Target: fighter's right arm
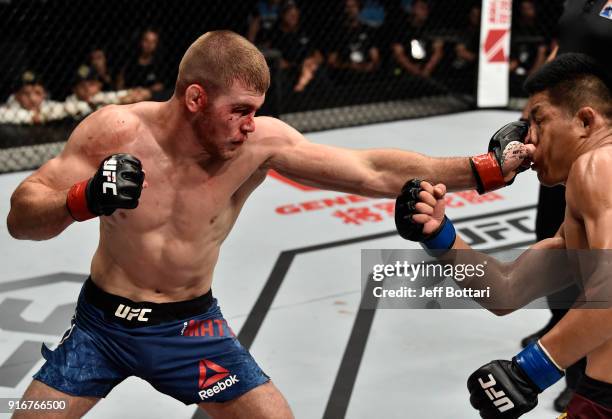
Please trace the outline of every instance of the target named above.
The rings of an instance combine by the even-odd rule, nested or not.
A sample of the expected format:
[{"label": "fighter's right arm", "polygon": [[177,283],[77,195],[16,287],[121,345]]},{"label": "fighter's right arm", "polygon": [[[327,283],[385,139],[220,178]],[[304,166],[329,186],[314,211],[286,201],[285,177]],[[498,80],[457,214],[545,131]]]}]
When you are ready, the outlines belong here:
[{"label": "fighter's right arm", "polygon": [[57,236],[74,221],[66,206],[67,194],[73,184],[91,177],[102,160],[107,156],[125,148],[129,142],[134,140],[137,127],[137,119],[131,114],[114,106],[108,106],[91,115],[79,124],[72,133],[63,150],[58,156],[48,161],[19,185],[11,197],[11,206],[7,221],[8,231],[15,239],[44,240]]},{"label": "fighter's right arm", "polygon": [[444,216],[444,197],[446,190],[443,184],[433,186],[426,182],[421,182],[420,189],[413,185],[407,184],[396,203],[396,225],[401,236],[407,239],[422,242],[426,248],[434,250],[451,250],[437,256],[442,263],[473,265],[486,264],[485,276],[468,278],[458,282],[459,287],[477,290],[485,290],[490,286],[491,298],[475,299],[481,305],[497,315],[504,315],[517,309],[540,297],[548,295],[571,284],[572,280],[565,252],[565,243],[562,226],[555,237],[537,242],[512,262],[503,262],[487,254],[474,250],[455,233],[452,222]]}]

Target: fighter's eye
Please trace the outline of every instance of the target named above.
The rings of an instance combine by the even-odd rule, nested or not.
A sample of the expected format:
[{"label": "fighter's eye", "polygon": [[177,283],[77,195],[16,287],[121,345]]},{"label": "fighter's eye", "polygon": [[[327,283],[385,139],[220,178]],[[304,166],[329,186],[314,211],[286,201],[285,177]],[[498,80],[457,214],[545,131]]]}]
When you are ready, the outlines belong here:
[{"label": "fighter's eye", "polygon": [[234,112],[239,114],[242,116],[246,116],[250,114],[251,113],[251,109],[247,108],[238,108],[234,109]]}]

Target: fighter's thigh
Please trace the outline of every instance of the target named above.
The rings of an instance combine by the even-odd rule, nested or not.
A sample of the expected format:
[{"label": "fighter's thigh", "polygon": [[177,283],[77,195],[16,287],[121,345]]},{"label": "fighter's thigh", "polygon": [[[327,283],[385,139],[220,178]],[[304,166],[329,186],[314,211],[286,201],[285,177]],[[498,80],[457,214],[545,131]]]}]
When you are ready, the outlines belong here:
[{"label": "fighter's thigh", "polygon": [[244,418],[255,419],[291,419],[294,417],[288,404],[285,398],[272,382],[268,381],[267,383],[258,386],[237,398],[228,402],[218,403],[211,402],[205,403],[200,403],[199,407],[203,409],[215,419],[240,419]]},{"label": "fighter's thigh", "polygon": [[57,390],[37,380],[33,380],[24,393],[22,400],[36,400],[40,401],[53,400],[66,400],[65,409],[55,411],[33,410],[21,410],[15,411],[12,417],[14,419],[41,418],[51,418],[55,419],[66,418],[80,418],[92,408],[100,399],[93,397],[81,397],[73,396]]}]

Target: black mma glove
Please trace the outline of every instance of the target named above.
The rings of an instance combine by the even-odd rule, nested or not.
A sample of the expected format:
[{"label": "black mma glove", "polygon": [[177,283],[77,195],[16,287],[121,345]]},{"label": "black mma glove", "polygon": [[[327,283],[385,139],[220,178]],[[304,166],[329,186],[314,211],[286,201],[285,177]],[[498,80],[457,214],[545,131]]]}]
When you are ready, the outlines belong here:
[{"label": "black mma glove", "polygon": [[470,395],[470,404],[479,411],[481,417],[485,419],[514,419],[533,409],[538,403],[537,397],[539,393],[559,380],[564,374],[546,353],[539,342],[527,347],[512,359],[512,361],[502,360],[493,361],[481,367],[468,378],[467,384]]},{"label": "black mma glove", "polygon": [[431,234],[427,235],[423,234],[423,225],[412,220],[412,215],[416,214],[416,204],[420,201],[419,194],[422,191],[421,186],[421,180],[417,179],[412,179],[405,184],[396,200],[395,211],[395,220],[396,228],[400,236],[407,240],[421,242],[422,246],[428,251],[443,250],[447,250],[451,248],[455,241],[456,235],[452,222],[445,216],[437,230]]},{"label": "black mma glove", "polygon": [[516,169],[515,174],[507,183],[503,172],[504,152],[509,144],[514,141],[524,144],[529,127],[529,123],[524,120],[518,120],[507,124],[498,130],[492,137],[489,143],[487,154],[480,155],[470,158],[472,169],[477,182],[477,191],[481,194],[503,187],[512,183],[516,175],[528,167],[520,166]]},{"label": "black mma glove", "polygon": [[102,215],[111,215],[117,208],[132,209],[137,208],[145,177],[140,160],[128,154],[114,154],[103,161],[93,177],[73,185],[68,194],[66,204],[70,213],[75,220],[82,221]]}]

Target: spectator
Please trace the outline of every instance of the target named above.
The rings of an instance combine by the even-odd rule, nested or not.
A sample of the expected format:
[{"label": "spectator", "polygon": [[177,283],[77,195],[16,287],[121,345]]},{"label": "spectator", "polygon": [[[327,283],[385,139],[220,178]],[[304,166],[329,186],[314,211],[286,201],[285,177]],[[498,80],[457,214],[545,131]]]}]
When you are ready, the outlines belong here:
[{"label": "spectator", "polygon": [[308,34],[304,32],[300,24],[300,11],[294,0],[286,0],[281,6],[279,15],[280,19],[276,28],[271,38],[271,47],[280,51],[282,56],[280,63],[280,67],[286,79],[291,86],[294,92],[302,92],[306,87],[315,77],[323,61],[323,57],[320,51],[314,47]]},{"label": "spectator", "polygon": [[366,78],[377,70],[380,63],[380,53],[374,42],[374,35],[371,28],[361,23],[360,18],[361,4],[359,0],[345,0],[344,15],[344,22],[337,37],[338,42],[332,49],[328,57],[328,65],[334,71],[336,78],[341,82],[345,82],[353,80],[357,77]]},{"label": "spectator", "polygon": [[413,0],[411,7],[411,11],[405,20],[405,26],[398,32],[396,39],[392,44],[392,52],[397,67],[396,74],[400,72],[405,72],[411,75],[426,78],[430,78],[434,72],[443,56],[443,49],[444,45],[443,41],[432,36],[429,23],[429,5],[426,0]]},{"label": "spectator", "polygon": [[0,123],[21,124],[41,124],[48,121],[63,119],[68,116],[62,103],[47,99],[47,92],[41,80],[37,74],[30,70],[25,70],[20,76],[16,84],[13,94],[8,98],[7,102],[0,107]]},{"label": "spectator", "polygon": [[259,0],[257,3],[255,8],[249,17],[249,21],[247,37],[251,42],[259,46],[269,46],[272,33],[278,19],[280,0]]},{"label": "spectator", "polygon": [[149,28],[142,32],[140,39],[138,55],[134,56],[123,68],[120,73],[118,79],[117,88],[120,90],[128,88],[139,88],[143,89],[145,100],[158,97],[163,94],[164,86],[162,75],[163,71],[161,64],[162,60],[159,56],[159,34],[157,30]]},{"label": "spectator", "polygon": [[67,113],[73,117],[79,119],[101,107],[110,104],[123,104],[137,102],[143,100],[146,93],[141,89],[124,90],[114,91],[102,91],[103,83],[99,80],[99,75],[95,69],[86,65],[81,65],[76,72],[75,83],[73,89],[73,94],[67,97],[64,103]]},{"label": "spectator", "polygon": [[459,37],[454,49],[455,56],[451,64],[452,84],[461,93],[471,94],[475,93],[478,61],[479,55],[480,32],[481,9],[479,4],[473,4],[468,13],[467,18],[467,24],[464,29],[460,32]]},{"label": "spectator", "polygon": [[516,19],[512,29],[511,51],[510,58],[510,87],[512,96],[519,96],[523,95],[522,88],[523,83],[530,74],[546,62],[547,54],[547,48],[542,29],[541,29],[537,20],[537,13],[535,3],[531,0],[521,0],[519,4],[518,18]]},{"label": "spectator", "polygon": [[116,83],[113,77],[109,68],[106,54],[103,48],[95,47],[89,52],[87,59],[89,66],[93,68],[97,74],[97,78],[102,84],[101,90],[108,91],[115,90]]}]

